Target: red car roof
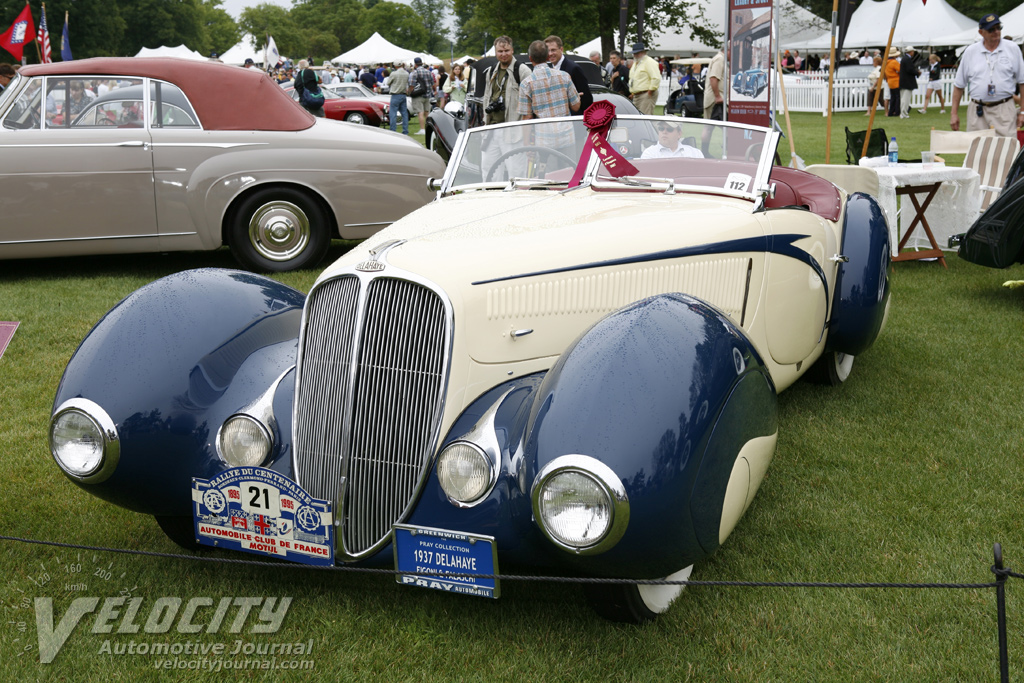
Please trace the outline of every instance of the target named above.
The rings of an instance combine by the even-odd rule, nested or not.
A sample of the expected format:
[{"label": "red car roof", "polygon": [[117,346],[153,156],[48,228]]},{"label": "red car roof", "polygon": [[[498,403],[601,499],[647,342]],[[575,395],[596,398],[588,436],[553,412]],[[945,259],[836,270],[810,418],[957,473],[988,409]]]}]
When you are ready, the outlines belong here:
[{"label": "red car roof", "polygon": [[256,69],[248,69],[216,62],[204,62],[172,58],[128,58],[98,58],[21,67],[18,73],[24,76],[61,75],[147,77],[165,80],[180,87],[195,109],[206,130],[263,130],[286,131],[308,129],[316,119],[296,103],[266,74]]}]

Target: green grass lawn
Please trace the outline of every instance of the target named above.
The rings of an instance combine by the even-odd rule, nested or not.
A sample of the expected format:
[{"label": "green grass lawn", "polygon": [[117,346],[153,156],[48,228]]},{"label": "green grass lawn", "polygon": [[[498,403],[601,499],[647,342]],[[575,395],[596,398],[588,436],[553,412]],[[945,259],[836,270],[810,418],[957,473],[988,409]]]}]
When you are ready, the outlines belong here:
[{"label": "green grass lawn", "polygon": [[[665,617],[643,628],[609,624],[592,614],[576,586],[505,581],[499,602],[398,587],[390,577],[278,567],[224,565],[0,542],[0,680],[221,680],[226,677],[260,680],[574,680],[989,680],[998,675],[995,599],[992,590],[690,588]],[[1001,288],[1006,279],[1024,279],[1024,265],[1000,272],[969,265],[950,254],[948,271],[935,263],[898,263],[892,275],[893,305],[887,328],[874,347],[857,360],[851,380],[837,390],[800,382],[780,396],[780,438],[776,458],[753,505],[723,549],[693,571],[694,580],[882,582],[988,582],[993,542],[1002,542],[1009,567],[1024,571],[1024,527],[1021,522],[1024,437],[1020,393],[1024,291]],[[46,436],[53,395],[67,360],[93,324],[126,294],[161,276],[195,267],[236,267],[227,250],[203,254],[152,255],[0,262],[0,319],[22,323],[0,364],[0,442],[7,472],[1,484],[0,535],[178,554],[151,518],[116,508],[84,493],[65,479],[48,454]],[[85,615],[51,664],[39,664],[34,597],[53,597],[55,629],[75,598],[124,594],[144,598],[140,625],[156,598],[293,597],[284,625],[275,634],[254,634],[255,614],[235,633],[180,632],[127,634],[94,632],[95,615]],[[277,667],[312,660],[314,670],[197,671],[156,669],[167,657],[107,651],[140,643],[252,646],[310,641],[315,644],[309,656],[278,656]],[[875,124],[898,138],[903,157],[918,158],[932,127],[948,129],[948,117],[935,110],[904,120],[876,117]],[[792,114],[796,152],[808,163],[824,163],[826,119],[818,114]],[[1008,585],[1011,679],[1024,672],[1024,582],[1012,578]],[[844,126],[863,131],[868,120],[859,112],[833,116],[830,163],[845,163]],[[319,270],[279,275],[278,280],[306,291]],[[335,242],[329,259],[344,253],[352,243]],[[176,658],[186,666],[203,658],[183,654]],[[779,148],[784,163],[790,159],[787,140]],[[244,664],[245,657],[224,657],[231,664]]]},{"label": "green grass lawn", "polygon": [[[643,628],[611,624],[592,614],[576,586],[506,581],[498,602],[401,587],[385,576],[205,563],[1,542],[0,546],[0,680],[221,680],[227,675],[248,680],[530,680],[816,681],[827,680],[993,680],[998,670],[995,598],[992,590],[689,588],[666,616]],[[1024,428],[1020,397],[1024,292],[1000,287],[1007,278],[1024,278],[1024,266],[998,273],[951,257],[947,271],[936,263],[899,263],[892,275],[893,305],[887,327],[875,346],[857,359],[851,379],[839,389],[799,383],[780,395],[780,438],[774,462],[751,508],[723,549],[694,570],[693,580],[875,582],[988,582],[993,542],[1002,542],[1009,566],[1023,570]],[[117,508],[84,493],[64,478],[48,454],[46,432],[53,394],[67,360],[93,323],[126,294],[158,277],[196,266],[235,267],[229,253],[150,255],[5,262],[0,265],[0,319],[22,322],[0,365],[0,434],[5,472],[0,488],[0,534],[100,546],[178,553],[151,518]],[[39,664],[33,597],[53,597],[55,629],[74,598],[117,596],[122,590],[144,599],[143,616],[157,598],[292,597],[294,601],[278,633],[253,634],[254,614],[239,633],[182,633],[117,633],[94,632],[95,615],[84,617],[51,664]],[[313,660],[315,671],[167,671],[154,668],[167,657],[112,653],[109,648],[145,643],[246,645],[310,641],[315,644],[309,657],[277,657],[280,662]],[[1012,578],[1007,586],[1012,679],[1024,675],[1024,582]],[[305,291],[317,271],[303,271],[278,278]],[[350,246],[335,242],[333,258]]]}]

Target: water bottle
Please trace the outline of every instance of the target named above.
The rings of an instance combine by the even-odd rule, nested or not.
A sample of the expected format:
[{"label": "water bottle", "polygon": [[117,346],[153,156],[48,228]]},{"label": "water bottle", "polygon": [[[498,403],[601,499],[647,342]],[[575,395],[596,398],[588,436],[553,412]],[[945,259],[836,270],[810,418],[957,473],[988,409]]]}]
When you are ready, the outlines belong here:
[{"label": "water bottle", "polygon": [[888,167],[896,167],[898,163],[898,145],[895,136],[893,136],[890,141],[888,148]]}]

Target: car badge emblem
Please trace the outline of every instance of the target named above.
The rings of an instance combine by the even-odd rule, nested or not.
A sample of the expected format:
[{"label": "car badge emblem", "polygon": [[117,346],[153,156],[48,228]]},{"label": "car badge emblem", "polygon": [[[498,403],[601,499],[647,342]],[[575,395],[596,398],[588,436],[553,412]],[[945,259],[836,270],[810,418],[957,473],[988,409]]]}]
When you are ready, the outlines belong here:
[{"label": "car badge emblem", "polygon": [[384,270],[385,264],[375,259],[370,259],[359,263],[355,266],[356,270],[363,272],[378,272]]}]

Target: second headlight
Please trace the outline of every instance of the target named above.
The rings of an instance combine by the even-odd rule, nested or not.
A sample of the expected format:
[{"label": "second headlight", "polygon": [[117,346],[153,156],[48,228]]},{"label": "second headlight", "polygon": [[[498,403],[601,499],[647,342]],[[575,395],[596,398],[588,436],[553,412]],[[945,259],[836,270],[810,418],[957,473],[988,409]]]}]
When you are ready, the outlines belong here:
[{"label": "second headlight", "polygon": [[556,458],[541,469],[534,482],[532,493],[534,517],[541,529],[552,542],[566,550],[582,554],[594,554],[607,551],[617,543],[624,533],[629,519],[629,503],[622,482],[608,466],[592,457],[574,454]]},{"label": "second headlight", "polygon": [[493,463],[480,447],[470,442],[460,441],[451,444],[444,449],[438,458],[437,471],[440,484],[445,493],[455,505],[468,506],[479,501],[487,492],[494,482],[496,475]]}]

